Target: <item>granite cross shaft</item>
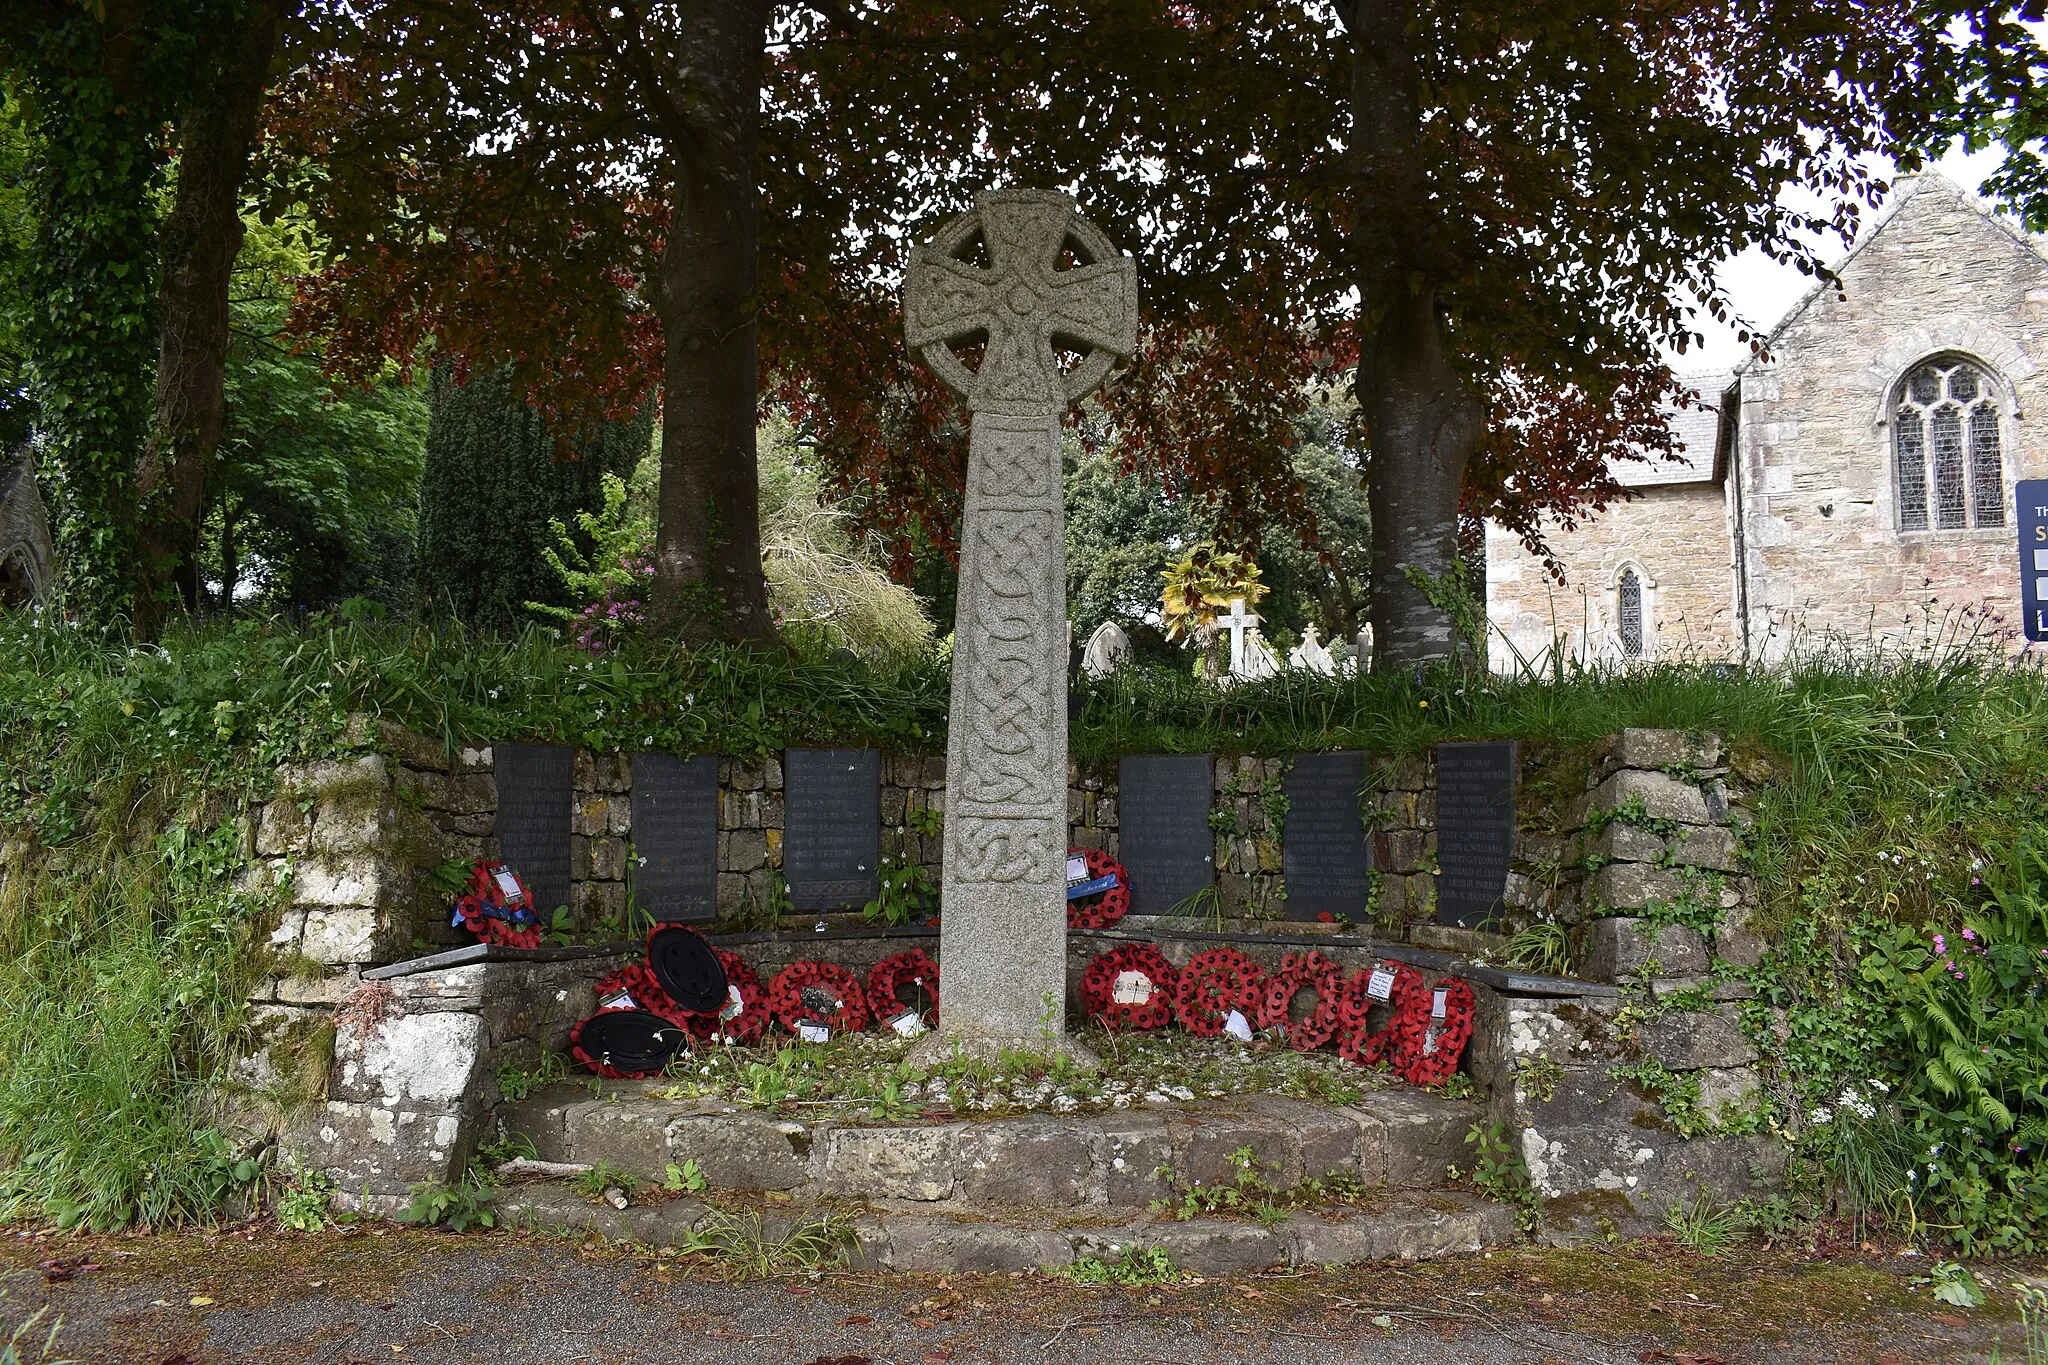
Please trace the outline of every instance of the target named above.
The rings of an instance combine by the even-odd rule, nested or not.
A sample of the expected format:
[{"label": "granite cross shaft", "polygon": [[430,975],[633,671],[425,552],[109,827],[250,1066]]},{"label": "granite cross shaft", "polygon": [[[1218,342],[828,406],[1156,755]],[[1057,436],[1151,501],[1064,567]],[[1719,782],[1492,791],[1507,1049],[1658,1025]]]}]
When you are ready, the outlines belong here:
[{"label": "granite cross shaft", "polygon": [[[921,1042],[914,1056],[927,1061],[963,1052],[988,1057],[1007,1049],[1087,1055],[1065,1038],[1067,782],[1067,632],[1060,441],[1061,414],[1135,350],[1137,310],[1136,266],[1078,214],[1074,199],[1047,191],[989,193],[912,253],[903,292],[907,342],[968,404],[971,420],[954,643],[944,840],[939,1031]],[[980,366],[970,371],[952,347],[984,342]],[[1063,370],[1061,353],[1080,358]]]}]

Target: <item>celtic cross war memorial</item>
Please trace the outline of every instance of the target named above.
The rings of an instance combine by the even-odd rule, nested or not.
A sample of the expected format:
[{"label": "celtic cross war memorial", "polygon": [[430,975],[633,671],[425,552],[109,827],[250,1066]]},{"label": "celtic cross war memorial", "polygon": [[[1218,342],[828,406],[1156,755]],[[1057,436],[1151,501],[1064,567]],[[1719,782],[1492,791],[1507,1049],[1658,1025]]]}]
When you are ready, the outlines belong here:
[{"label": "celtic cross war memorial", "polygon": [[[960,548],[945,822],[940,1031],[920,1045],[923,1058],[964,1051],[989,1055],[1006,1048],[1077,1051],[1064,1035],[1067,682],[1066,604],[1060,438],[1062,414],[1135,350],[1138,303],[1135,266],[1060,193],[1016,189],[986,195],[912,255],[903,293],[907,343],[968,403],[972,425]],[[979,368],[970,371],[953,347],[984,342]],[[1063,368],[1062,352],[1080,357]]]}]

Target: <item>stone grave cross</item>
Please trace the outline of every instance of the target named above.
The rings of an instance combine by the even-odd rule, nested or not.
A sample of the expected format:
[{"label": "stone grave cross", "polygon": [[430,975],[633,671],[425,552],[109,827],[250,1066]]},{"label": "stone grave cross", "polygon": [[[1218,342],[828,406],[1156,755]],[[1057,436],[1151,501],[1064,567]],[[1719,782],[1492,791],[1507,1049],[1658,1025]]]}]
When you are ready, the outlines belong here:
[{"label": "stone grave cross", "polygon": [[[966,1052],[988,1057],[1005,1048],[1080,1051],[1064,1039],[1067,653],[1060,431],[1062,413],[1136,348],[1136,269],[1064,194],[1016,189],[988,194],[912,253],[903,292],[907,341],[969,404],[971,424],[953,660],[942,895],[940,1031],[919,1044],[920,1060]],[[952,347],[983,342],[980,366],[971,371]],[[1062,369],[1061,352],[1080,358]]]},{"label": "stone grave cross", "polygon": [[1231,637],[1229,671],[1234,676],[1244,676],[1249,672],[1247,641],[1250,632],[1256,629],[1262,618],[1247,611],[1246,598],[1237,597],[1230,599],[1230,612],[1219,619],[1218,624],[1229,629]]}]

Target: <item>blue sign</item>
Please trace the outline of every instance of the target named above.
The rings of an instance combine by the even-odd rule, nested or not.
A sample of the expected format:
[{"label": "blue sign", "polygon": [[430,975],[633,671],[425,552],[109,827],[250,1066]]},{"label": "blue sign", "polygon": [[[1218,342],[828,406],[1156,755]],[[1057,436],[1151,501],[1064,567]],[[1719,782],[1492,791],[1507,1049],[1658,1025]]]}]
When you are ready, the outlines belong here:
[{"label": "blue sign", "polygon": [[2025,637],[2032,642],[2048,641],[2048,479],[2020,480],[2016,485],[2016,524],[2018,528],[2022,611]]}]

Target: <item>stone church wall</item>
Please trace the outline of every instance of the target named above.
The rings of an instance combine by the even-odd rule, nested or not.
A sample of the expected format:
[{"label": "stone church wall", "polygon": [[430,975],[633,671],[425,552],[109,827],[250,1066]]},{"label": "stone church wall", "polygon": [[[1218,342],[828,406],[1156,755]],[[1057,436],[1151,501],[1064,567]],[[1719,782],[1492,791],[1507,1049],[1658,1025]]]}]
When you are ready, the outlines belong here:
[{"label": "stone church wall", "polygon": [[[1568,535],[1556,535],[1551,542],[1566,575],[1560,584],[1541,559],[1528,553],[1514,534],[1489,523],[1487,530],[1489,618],[1495,628],[1489,650],[1494,671],[1515,673],[1528,666],[1542,673],[1554,640],[1562,639],[1566,656],[1586,661],[1619,659],[1614,586],[1624,566],[1634,566],[1643,579],[1647,652],[1651,658],[1727,659],[1737,647],[1729,530],[1722,485],[1701,483],[1643,488],[1635,499],[1615,505]],[[1711,460],[1712,451],[1687,451],[1688,458]]]},{"label": "stone church wall", "polygon": [[[2017,626],[2018,590],[2011,513],[2012,482],[2048,473],[2048,444],[2038,426],[2048,409],[2048,378],[2037,367],[2048,338],[2048,262],[1949,181],[1923,177],[1883,224],[1839,269],[1846,299],[1824,286],[1770,338],[1771,359],[1744,374],[1740,435],[1753,640],[1762,658],[1778,658],[1801,632],[1831,633],[1852,639],[1913,637],[1929,602],[1936,617],[1982,603]],[[2009,387],[2001,404],[2007,524],[1993,529],[1904,533],[1897,529],[1887,409],[1898,383],[1915,363],[1941,353],[1963,353],[1989,368]]]}]

